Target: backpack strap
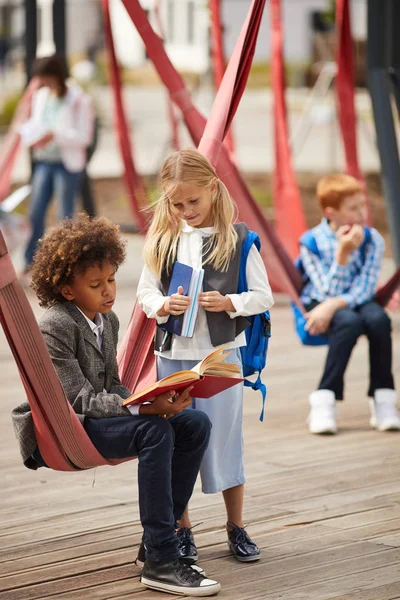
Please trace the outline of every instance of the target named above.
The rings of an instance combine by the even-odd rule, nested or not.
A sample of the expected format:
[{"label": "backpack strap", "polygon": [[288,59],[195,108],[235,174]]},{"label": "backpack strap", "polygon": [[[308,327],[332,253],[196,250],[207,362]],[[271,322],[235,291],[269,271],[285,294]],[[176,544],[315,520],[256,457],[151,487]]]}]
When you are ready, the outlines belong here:
[{"label": "backpack strap", "polygon": [[[256,232],[249,230],[245,239],[242,245],[239,275],[238,286],[238,293],[248,292],[248,288],[246,274],[247,260],[251,248],[254,243],[259,252],[261,248],[261,242],[259,236]],[[244,387],[250,387],[255,391],[259,390],[262,395],[262,408],[260,416],[260,421],[262,422],[264,418],[264,412],[267,389],[261,380],[261,373],[259,370],[256,382],[252,382],[246,379],[244,381]],[[252,350],[256,351],[256,347]]]},{"label": "backpack strap", "polygon": [[238,293],[248,292],[248,289],[246,275],[247,260],[251,248],[254,243],[259,251],[261,247],[261,242],[259,237],[257,233],[249,230],[245,239],[242,245],[241,252],[240,264],[238,284]]},{"label": "backpack strap", "polygon": [[360,247],[361,257],[362,257],[362,261],[364,264],[367,248],[369,244],[372,240],[372,236],[371,229],[367,227],[364,227],[364,239]]},{"label": "backpack strap", "polygon": [[305,246],[308,250],[314,254],[319,257],[321,256],[318,247],[313,230],[312,229],[307,231],[301,236],[300,241],[300,245],[301,245]]},{"label": "backpack strap", "polygon": [[258,372],[257,380],[254,383],[246,379],[244,381],[244,386],[252,388],[255,391],[259,391],[262,395],[262,408],[259,419],[263,423],[265,409],[265,405],[267,389],[265,384],[261,380],[261,374],[262,373]]}]

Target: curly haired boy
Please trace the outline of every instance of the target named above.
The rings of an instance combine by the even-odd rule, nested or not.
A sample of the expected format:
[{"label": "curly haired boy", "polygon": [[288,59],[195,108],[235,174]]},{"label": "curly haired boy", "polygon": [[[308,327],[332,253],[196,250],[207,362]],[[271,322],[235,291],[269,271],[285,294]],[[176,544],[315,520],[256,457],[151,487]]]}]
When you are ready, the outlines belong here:
[{"label": "curly haired boy", "polygon": [[[211,425],[207,416],[199,411],[183,411],[192,402],[188,390],[177,396],[172,392],[156,397],[152,403],[141,406],[139,414],[133,415],[122,404],[122,400],[130,395],[130,391],[120,383],[116,358],[119,322],[112,309],[116,296],[115,274],[125,257],[125,246],[117,227],[104,218],[89,219],[85,214],[71,220],[66,220],[42,239],[35,257],[32,273],[32,285],[42,306],[48,308],[39,324],[53,362],[67,397],[95,447],[106,458],[139,457],[138,474],[140,517],[143,527],[143,546],[145,561],[141,581],[148,587],[176,594],[203,596],[217,593],[220,589],[219,583],[206,578],[199,567],[191,566],[182,559],[175,527],[176,521],[180,519],[192,493],[203,455],[209,440]],[[45,465],[37,446],[29,404],[25,403],[14,409],[12,416],[25,465],[33,470]]]}]

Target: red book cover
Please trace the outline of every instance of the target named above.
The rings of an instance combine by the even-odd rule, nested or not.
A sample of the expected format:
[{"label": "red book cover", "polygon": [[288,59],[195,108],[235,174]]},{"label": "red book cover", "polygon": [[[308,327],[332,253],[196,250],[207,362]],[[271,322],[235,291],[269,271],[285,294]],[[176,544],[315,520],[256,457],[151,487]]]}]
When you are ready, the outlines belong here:
[{"label": "red book cover", "polygon": [[244,378],[205,375],[198,379],[182,382],[174,384],[170,382],[166,385],[155,386],[146,392],[144,389],[143,394],[131,401],[129,397],[123,402],[123,406],[140,404],[149,400],[157,395],[161,395],[171,390],[178,392],[191,386],[194,386],[190,396],[201,398],[209,398],[244,381]]}]

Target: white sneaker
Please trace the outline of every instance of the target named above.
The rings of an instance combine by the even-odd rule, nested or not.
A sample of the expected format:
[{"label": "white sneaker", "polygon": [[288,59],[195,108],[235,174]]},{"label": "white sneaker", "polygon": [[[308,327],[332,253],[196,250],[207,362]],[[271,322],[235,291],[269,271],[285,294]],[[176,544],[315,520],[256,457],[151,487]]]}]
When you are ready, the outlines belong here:
[{"label": "white sneaker", "polygon": [[380,431],[387,431],[400,430],[400,414],[396,405],[397,395],[394,389],[379,389],[375,391],[374,398],[370,400],[370,406],[371,412],[370,425]]},{"label": "white sneaker", "polygon": [[308,419],[309,431],[314,434],[335,434],[337,430],[335,419],[335,394],[330,390],[317,390],[310,395],[309,399],[311,410]]}]

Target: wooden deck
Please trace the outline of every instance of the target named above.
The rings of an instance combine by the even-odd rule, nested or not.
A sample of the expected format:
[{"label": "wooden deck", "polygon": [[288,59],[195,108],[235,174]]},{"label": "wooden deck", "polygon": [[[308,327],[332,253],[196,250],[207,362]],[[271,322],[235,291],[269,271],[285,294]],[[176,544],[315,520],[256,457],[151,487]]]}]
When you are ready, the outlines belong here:
[{"label": "wooden deck", "polygon": [[[205,496],[196,488],[191,504],[193,523],[200,523],[195,531],[201,564],[209,574],[222,582],[223,590],[218,597],[233,600],[400,600],[400,433],[376,433],[368,426],[367,379],[367,347],[364,339],[357,345],[347,377],[346,401],[339,409],[339,435],[328,437],[310,436],[305,421],[308,413],[307,396],[316,384],[325,352],[324,348],[302,349],[294,336],[288,307],[279,304],[273,311],[273,334],[266,377],[269,387],[265,423],[258,422],[260,403],[257,393],[246,391],[245,412],[245,444],[247,475],[245,518],[249,531],[263,550],[262,561],[244,566],[228,555],[224,528],[224,509],[220,495]],[[26,470],[20,461],[9,417],[10,409],[25,397],[13,361],[1,331],[0,336],[0,427],[0,600],[151,600],[163,600],[169,596],[146,590],[141,586],[134,560],[141,535],[137,501],[136,462],[75,474],[56,473],[44,469],[34,472]],[[141,243],[132,239],[129,245],[131,261],[122,269],[119,299],[116,308],[124,329],[132,306],[139,264],[133,259]],[[400,317],[394,314],[394,371],[400,373]]]}]

